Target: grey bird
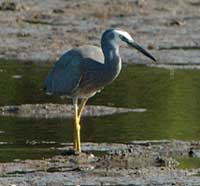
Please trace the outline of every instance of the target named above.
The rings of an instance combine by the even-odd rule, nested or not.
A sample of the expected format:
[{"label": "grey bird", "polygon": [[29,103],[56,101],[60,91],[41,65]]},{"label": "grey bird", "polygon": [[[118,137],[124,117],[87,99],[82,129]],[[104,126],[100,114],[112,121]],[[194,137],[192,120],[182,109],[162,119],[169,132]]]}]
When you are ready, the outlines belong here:
[{"label": "grey bird", "polygon": [[[86,103],[88,99],[93,96],[107,85],[114,81],[118,76],[121,70],[122,65],[120,56],[119,51],[119,46],[125,43],[141,52],[148,57],[155,61],[156,61],[154,57],[142,47],[132,38],[130,34],[122,30],[118,29],[108,29],[102,34],[101,41],[101,48],[94,46],[86,45],[72,49],[63,54],[57,62],[49,73],[45,81],[45,89],[48,93],[61,95],[65,95],[73,100],[74,110],[74,150],[81,153],[80,130],[80,121],[82,112]],[[80,98],[80,104],[78,103]]]}]

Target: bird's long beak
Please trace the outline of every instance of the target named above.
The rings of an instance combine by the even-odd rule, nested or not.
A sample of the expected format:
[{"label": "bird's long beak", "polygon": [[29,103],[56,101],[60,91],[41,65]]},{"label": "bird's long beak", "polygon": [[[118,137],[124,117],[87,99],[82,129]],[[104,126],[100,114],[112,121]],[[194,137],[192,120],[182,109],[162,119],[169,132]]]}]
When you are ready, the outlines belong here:
[{"label": "bird's long beak", "polygon": [[156,61],[156,59],[148,52],[136,42],[134,41],[127,41],[128,45],[136,49],[142,53],[146,56],[153,60],[154,61]]}]

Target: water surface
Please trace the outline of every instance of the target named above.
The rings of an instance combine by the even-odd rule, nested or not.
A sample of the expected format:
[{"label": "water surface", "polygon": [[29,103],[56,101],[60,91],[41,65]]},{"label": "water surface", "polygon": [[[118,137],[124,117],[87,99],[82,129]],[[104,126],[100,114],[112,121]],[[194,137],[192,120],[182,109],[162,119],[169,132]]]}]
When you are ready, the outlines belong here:
[{"label": "water surface", "polygon": [[[177,69],[172,72],[170,70],[158,68],[151,68],[141,65],[131,65],[124,67],[118,79],[113,83],[98,94],[89,100],[88,104],[135,108],[146,108],[148,112],[140,113],[131,113],[121,114],[99,117],[86,117],[82,119],[82,129],[81,133],[82,141],[87,142],[126,142],[134,140],[161,139],[200,140],[200,125],[199,121],[200,99],[200,71],[196,70]],[[0,117],[0,161],[10,160],[16,158],[41,158],[51,155],[48,149],[50,147],[60,146],[61,143],[72,142],[73,126],[73,118],[65,119],[39,119],[27,118],[5,117]],[[50,102],[71,104],[71,100],[62,99],[58,96],[47,96],[42,89],[43,81],[52,65],[13,62],[8,61],[0,63],[0,105],[8,105],[32,103],[41,103]]]}]

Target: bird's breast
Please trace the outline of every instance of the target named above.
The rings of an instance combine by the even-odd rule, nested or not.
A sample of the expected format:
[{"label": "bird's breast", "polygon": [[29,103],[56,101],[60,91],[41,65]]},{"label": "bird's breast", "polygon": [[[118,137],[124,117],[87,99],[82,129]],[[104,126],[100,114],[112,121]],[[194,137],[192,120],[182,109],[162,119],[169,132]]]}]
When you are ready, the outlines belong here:
[{"label": "bird's breast", "polygon": [[121,60],[119,57],[119,59],[114,61],[113,63],[107,64],[108,63],[101,64],[91,63],[87,63],[86,67],[83,69],[83,73],[81,79],[77,88],[74,93],[82,97],[90,97],[102,89],[106,86],[114,81],[118,76],[121,70]]}]

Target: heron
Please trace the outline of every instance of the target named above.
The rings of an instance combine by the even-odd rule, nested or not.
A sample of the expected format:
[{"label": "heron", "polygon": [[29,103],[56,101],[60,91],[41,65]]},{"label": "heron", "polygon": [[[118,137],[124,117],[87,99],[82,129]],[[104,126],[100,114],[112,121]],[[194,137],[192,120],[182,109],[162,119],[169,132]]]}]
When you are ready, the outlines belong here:
[{"label": "heron", "polygon": [[80,153],[81,149],[80,129],[81,127],[80,122],[82,113],[88,99],[93,96],[100,91],[107,85],[114,81],[118,76],[121,70],[122,66],[121,58],[119,52],[119,48],[124,43],[131,47],[136,49],[154,61],[157,61],[151,54],[135,41],[129,33],[121,29],[117,29],[109,28],[102,33],[101,40],[101,48],[96,46],[90,45],[85,45],[71,49],[64,53],[54,65],[48,74],[46,79],[44,83],[44,87],[47,92],[52,94],[63,95],[67,96],[73,100],[74,114],[74,127],[73,146],[75,152]]}]

